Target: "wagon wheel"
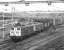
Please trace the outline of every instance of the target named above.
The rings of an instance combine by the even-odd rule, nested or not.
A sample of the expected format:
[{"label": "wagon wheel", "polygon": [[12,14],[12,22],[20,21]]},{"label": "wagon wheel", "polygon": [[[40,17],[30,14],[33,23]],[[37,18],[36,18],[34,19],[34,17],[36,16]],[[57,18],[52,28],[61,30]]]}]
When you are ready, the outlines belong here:
[{"label": "wagon wheel", "polygon": [[48,32],[52,33],[57,32],[55,30],[57,29],[53,26],[51,26],[48,31]]}]

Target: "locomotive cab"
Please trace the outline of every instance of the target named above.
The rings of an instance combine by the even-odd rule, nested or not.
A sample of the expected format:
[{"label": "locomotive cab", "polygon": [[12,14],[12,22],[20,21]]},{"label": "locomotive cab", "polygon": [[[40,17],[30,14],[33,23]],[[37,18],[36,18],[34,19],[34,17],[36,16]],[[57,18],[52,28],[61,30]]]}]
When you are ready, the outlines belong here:
[{"label": "locomotive cab", "polygon": [[13,26],[10,30],[10,38],[15,41],[19,40],[21,36],[21,25],[22,24],[18,23],[14,25]]},{"label": "locomotive cab", "polygon": [[11,28],[10,32],[10,36],[21,36],[21,28],[19,27],[14,27],[12,28]]},{"label": "locomotive cab", "polygon": [[20,23],[16,23],[15,26],[14,24],[10,31],[10,36],[21,36],[21,24]]}]

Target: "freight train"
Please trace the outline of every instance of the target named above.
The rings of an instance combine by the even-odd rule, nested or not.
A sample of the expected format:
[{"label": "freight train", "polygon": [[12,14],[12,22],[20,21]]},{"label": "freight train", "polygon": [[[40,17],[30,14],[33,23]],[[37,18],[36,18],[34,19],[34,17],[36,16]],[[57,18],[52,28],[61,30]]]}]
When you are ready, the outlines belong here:
[{"label": "freight train", "polygon": [[19,41],[17,40],[21,39],[25,37],[29,37],[28,36],[42,32],[45,30],[47,30],[47,28],[51,26],[53,23],[53,21],[51,20],[45,20],[47,21],[39,22],[19,22],[13,25],[13,26],[10,31],[10,38],[15,41]]},{"label": "freight train", "polygon": [[[16,41],[24,37],[28,37],[29,35],[31,35],[39,31],[41,31],[43,30],[43,23],[36,23],[36,22],[33,23],[33,22],[29,22],[28,24],[26,21],[25,25],[23,24],[18,23],[14,25],[13,27],[11,28],[11,30],[10,30],[10,36],[12,40]],[[27,23],[27,24],[26,24]]]},{"label": "freight train", "polygon": [[10,31],[10,38],[14,41],[19,41],[17,40],[21,39],[25,37],[29,37],[28,36],[42,32],[45,30],[46,30],[51,27],[52,27],[51,31],[53,31],[54,30],[55,32],[54,23],[55,21],[52,19],[46,19],[44,20],[35,20],[32,22],[19,22],[13,25],[13,26]]}]

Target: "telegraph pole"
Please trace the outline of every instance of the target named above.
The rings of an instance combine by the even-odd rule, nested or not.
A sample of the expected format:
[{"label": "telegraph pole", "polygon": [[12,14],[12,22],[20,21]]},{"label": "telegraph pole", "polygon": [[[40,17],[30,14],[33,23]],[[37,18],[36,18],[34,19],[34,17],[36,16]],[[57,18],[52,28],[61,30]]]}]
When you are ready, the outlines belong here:
[{"label": "telegraph pole", "polygon": [[3,20],[3,40],[4,38],[4,12],[2,12]]},{"label": "telegraph pole", "polygon": [[13,16],[14,18],[14,14],[13,13],[15,12],[15,8],[13,6],[12,8],[12,20],[11,21],[15,20],[14,19]]},{"label": "telegraph pole", "polygon": [[[4,12],[2,12],[3,20],[3,39],[5,39],[5,34],[4,30],[5,26],[4,28],[4,21],[5,23],[4,19],[5,15],[4,17]],[[5,11],[7,11],[7,7],[6,9],[2,9]],[[5,7],[9,5],[7,4],[3,6],[5,6]]]}]

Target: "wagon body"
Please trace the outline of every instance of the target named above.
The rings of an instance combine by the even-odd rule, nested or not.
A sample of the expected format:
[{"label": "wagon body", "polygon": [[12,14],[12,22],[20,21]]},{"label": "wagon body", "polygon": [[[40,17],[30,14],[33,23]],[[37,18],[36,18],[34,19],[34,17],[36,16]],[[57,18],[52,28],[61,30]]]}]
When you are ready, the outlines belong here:
[{"label": "wagon body", "polygon": [[34,23],[21,27],[21,36],[31,35],[32,34],[36,32],[36,31],[40,31],[40,30],[44,29],[43,26],[43,24],[41,23]]}]

